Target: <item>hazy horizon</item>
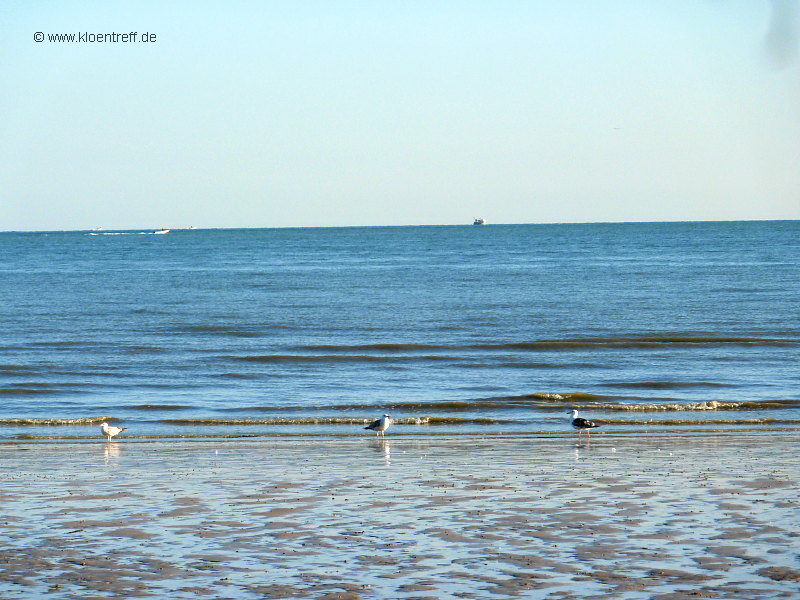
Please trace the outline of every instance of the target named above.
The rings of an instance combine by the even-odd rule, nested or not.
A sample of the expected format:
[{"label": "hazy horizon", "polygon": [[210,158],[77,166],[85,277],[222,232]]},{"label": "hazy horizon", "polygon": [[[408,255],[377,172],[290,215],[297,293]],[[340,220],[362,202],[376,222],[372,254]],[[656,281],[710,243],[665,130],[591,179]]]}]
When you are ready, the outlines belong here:
[{"label": "hazy horizon", "polygon": [[[206,226],[202,227],[186,226],[165,227],[163,228],[172,231],[237,230],[288,229],[336,229],[359,228],[391,228],[414,227],[449,227],[474,226],[469,221],[461,223],[435,223],[401,224],[336,225],[312,225],[260,226]],[[787,222],[793,222],[799,219],[714,219],[710,220],[674,220],[652,221],[581,221],[557,222],[503,223],[496,223],[488,222],[483,226],[502,226],[595,225],[654,224],[662,223],[667,224],[681,223],[692,224],[712,223]],[[1,230],[0,233],[32,233],[89,232],[101,231],[110,232],[144,232],[155,231],[160,228],[131,226],[123,228],[108,228],[104,227],[67,229],[23,229]]]}]

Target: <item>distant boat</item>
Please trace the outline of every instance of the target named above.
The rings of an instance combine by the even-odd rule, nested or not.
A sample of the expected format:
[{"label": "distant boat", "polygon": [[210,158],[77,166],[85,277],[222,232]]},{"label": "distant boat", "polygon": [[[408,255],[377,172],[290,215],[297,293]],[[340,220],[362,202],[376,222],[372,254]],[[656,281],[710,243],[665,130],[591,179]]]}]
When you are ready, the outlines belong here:
[{"label": "distant boat", "polygon": [[473,220],[473,225],[486,225],[487,223],[486,219],[484,218],[477,218]]},{"label": "distant boat", "polygon": [[167,234],[171,231],[168,229],[161,229],[153,232],[155,234]]}]

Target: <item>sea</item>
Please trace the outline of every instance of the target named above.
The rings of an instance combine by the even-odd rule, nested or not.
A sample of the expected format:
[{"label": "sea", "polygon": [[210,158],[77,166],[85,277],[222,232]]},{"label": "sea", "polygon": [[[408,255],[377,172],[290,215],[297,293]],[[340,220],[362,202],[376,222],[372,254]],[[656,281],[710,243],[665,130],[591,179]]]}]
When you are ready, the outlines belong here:
[{"label": "sea", "polygon": [[118,439],[213,438],[375,435],[363,427],[385,413],[395,421],[387,436],[574,435],[566,412],[574,408],[601,425],[592,434],[685,435],[743,431],[779,435],[800,431],[800,221],[581,224],[237,229],[173,229],[165,235],[149,231],[0,232],[0,442],[99,439],[102,421],[128,429]]}]

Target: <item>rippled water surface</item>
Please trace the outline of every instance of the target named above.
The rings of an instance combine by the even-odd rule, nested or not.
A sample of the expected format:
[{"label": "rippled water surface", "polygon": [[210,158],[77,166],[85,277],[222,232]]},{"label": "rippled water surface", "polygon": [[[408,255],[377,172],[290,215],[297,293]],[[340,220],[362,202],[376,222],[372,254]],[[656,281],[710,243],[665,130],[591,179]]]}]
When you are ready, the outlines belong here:
[{"label": "rippled water surface", "polygon": [[398,421],[391,434],[566,432],[568,407],[602,423],[601,432],[696,431],[725,428],[784,431],[800,429],[798,374],[800,343],[800,224],[796,222],[748,222],[232,230],[174,230],[165,236],[139,232],[0,233],[0,438],[96,436],[103,419],[128,428],[125,436],[323,434],[361,434],[364,423],[387,411]]}]

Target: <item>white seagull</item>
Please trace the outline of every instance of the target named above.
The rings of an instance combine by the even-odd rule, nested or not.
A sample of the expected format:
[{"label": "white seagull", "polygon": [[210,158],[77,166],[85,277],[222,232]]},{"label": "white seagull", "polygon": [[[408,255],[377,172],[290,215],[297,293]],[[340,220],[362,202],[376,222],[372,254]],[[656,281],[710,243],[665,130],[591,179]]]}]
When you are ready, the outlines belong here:
[{"label": "white seagull", "polygon": [[570,415],[570,422],[573,428],[578,431],[578,436],[580,439],[580,433],[585,430],[590,438],[590,429],[601,426],[593,421],[578,417],[578,410],[573,409],[565,414]]},{"label": "white seagull", "polygon": [[102,433],[106,436],[108,441],[111,441],[112,437],[113,437],[128,429],[114,426],[110,426],[105,422],[101,424],[101,429]]},{"label": "white seagull", "polygon": [[384,414],[380,419],[376,420],[363,429],[376,431],[376,435],[384,435],[386,431],[393,422],[388,414]]}]

